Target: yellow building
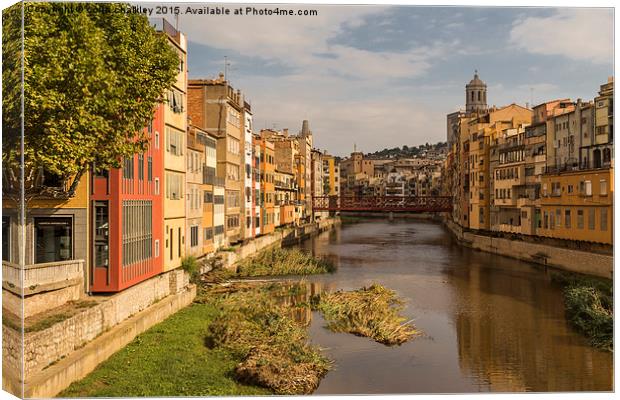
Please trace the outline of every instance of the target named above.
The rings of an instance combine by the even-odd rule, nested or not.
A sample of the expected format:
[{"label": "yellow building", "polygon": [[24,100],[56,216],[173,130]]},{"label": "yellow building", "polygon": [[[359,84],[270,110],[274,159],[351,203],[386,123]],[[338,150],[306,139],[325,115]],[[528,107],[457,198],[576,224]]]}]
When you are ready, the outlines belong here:
[{"label": "yellow building", "polygon": [[577,240],[609,244],[613,244],[613,169],[600,168],[600,169],[569,171],[542,175],[542,195],[541,199],[542,221],[542,227],[537,230],[537,235],[561,239]]},{"label": "yellow building", "polygon": [[323,191],[324,195],[334,196],[338,196],[340,192],[340,184],[339,180],[340,176],[340,169],[338,164],[334,156],[327,154],[323,154],[322,158],[323,160]]},{"label": "yellow building", "polygon": [[[90,189],[90,173],[84,173],[77,186],[73,197],[59,198],[39,196],[28,202],[26,212],[25,265],[76,260],[87,261],[90,253],[88,212]],[[18,247],[19,228],[17,207],[11,200],[3,199],[2,227],[3,231],[3,248],[2,252],[3,260],[17,264],[19,260]],[[54,176],[43,176],[43,184],[49,187],[62,187],[63,183],[55,182]],[[85,282],[88,282],[88,271],[85,267]],[[67,187],[63,188],[60,192],[66,191]]]},{"label": "yellow building", "polygon": [[465,219],[468,223],[468,227],[472,229],[489,230],[491,225],[490,210],[492,190],[490,160],[491,155],[490,147],[504,130],[531,123],[531,110],[514,104],[497,109],[495,108],[490,109],[485,113],[469,119],[464,119],[461,125],[461,133],[468,136],[467,145],[462,147],[467,149],[467,154],[461,157],[466,160],[469,171],[465,177],[469,179],[468,188],[468,193],[464,193],[465,200],[469,204],[468,213],[463,213]]},{"label": "yellow building", "polygon": [[263,138],[259,138],[261,150],[260,157],[261,199],[261,206],[260,233],[264,234],[273,233],[275,226],[275,214],[274,210],[275,202],[275,168],[274,145],[273,143]]},{"label": "yellow building", "polygon": [[[164,133],[163,143],[165,147],[164,160],[164,180],[163,184],[165,189],[164,206],[164,272],[181,266],[181,261],[185,254],[186,193],[185,193],[187,114],[187,41],[185,35],[164,21],[165,26],[162,31],[167,37],[169,45],[177,52],[179,59],[179,66],[176,79],[167,94],[167,105],[164,109]],[[159,136],[155,139],[159,143]]]}]

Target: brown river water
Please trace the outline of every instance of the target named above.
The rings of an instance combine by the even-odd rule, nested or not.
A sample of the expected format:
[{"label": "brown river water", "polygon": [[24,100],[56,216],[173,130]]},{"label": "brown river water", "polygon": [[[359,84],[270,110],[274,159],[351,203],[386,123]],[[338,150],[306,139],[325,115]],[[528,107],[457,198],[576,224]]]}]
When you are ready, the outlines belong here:
[{"label": "brown river water", "polygon": [[557,284],[552,283],[548,272],[532,264],[476,251],[459,246],[446,229],[437,223],[414,220],[371,220],[344,226],[305,241],[301,247],[319,256],[328,258],[337,265],[337,273],[306,278],[312,291],[353,290],[376,282],[396,291],[407,303],[404,313],[424,335],[400,346],[388,347],[366,338],[344,333],[333,333],[324,328],[325,323],[319,313],[306,311],[312,343],[319,345],[334,362],[334,367],[323,379],[315,394],[375,394],[418,393],[609,391],[613,389],[613,355],[591,347],[585,338],[571,328],[565,318],[562,294]]}]

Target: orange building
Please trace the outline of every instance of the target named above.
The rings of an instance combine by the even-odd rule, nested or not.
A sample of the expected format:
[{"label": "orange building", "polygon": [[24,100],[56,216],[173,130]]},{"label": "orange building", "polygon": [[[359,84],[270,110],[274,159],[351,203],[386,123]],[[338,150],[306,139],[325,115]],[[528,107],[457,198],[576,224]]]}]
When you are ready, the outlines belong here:
[{"label": "orange building", "polygon": [[274,205],[275,207],[275,188],[274,184],[275,176],[275,167],[274,144],[267,140],[258,136],[254,136],[254,140],[260,147],[260,200],[261,208],[260,229],[260,234],[268,234],[274,232],[275,226]]}]

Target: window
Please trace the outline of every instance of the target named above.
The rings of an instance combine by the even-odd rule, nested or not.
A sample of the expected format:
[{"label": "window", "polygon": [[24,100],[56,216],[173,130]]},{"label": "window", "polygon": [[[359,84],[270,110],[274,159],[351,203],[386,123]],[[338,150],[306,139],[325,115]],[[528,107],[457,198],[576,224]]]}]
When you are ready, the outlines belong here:
[{"label": "window", "polygon": [[583,194],[586,196],[592,196],[592,182],[588,180],[584,182],[584,190]]},{"label": "window", "polygon": [[181,256],[181,252],[182,244],[184,244],[184,239],[181,233],[181,227],[179,227],[178,230],[178,251],[178,255],[179,259]]},{"label": "window", "polygon": [[153,175],[152,161],[152,157],[150,156],[148,156],[147,161],[147,178],[149,182],[152,181]]},{"label": "window", "polygon": [[607,231],[608,223],[608,212],[607,208],[601,208],[600,211],[600,220],[601,218],[600,225],[600,230],[603,231]]},{"label": "window", "polygon": [[232,164],[228,164],[226,165],[227,175],[227,179],[238,181],[239,179],[239,166],[237,165]]},{"label": "window", "polygon": [[574,190],[573,185],[567,185],[567,191],[569,194],[574,192]]},{"label": "window", "polygon": [[156,131],[155,133],[154,140],[154,145],[156,149],[159,149],[159,132]]},{"label": "window", "polygon": [[159,195],[160,193],[160,183],[159,178],[155,178],[155,195]]},{"label": "window", "polygon": [[139,180],[144,180],[144,155],[142,154],[138,154],[138,176]]},{"label": "window", "polygon": [[584,213],[583,209],[579,209],[578,211],[577,209],[577,228],[579,229],[583,229],[584,227]]},{"label": "window", "polygon": [[165,134],[166,141],[166,151],[172,154],[172,155],[179,156],[183,155],[184,143],[184,133],[176,129],[166,126],[166,136]]},{"label": "window", "polygon": [[170,246],[169,249],[169,259],[172,260],[173,258],[173,242],[174,232],[172,228],[170,228],[169,233]]},{"label": "window", "polygon": [[6,261],[10,261],[10,253],[11,249],[10,242],[11,244],[10,225],[10,217],[6,216],[3,216],[2,219],[2,259]]},{"label": "window", "polygon": [[167,98],[170,109],[175,113],[182,113],[184,110],[184,94],[174,89],[168,91],[168,96]]},{"label": "window", "polygon": [[595,217],[596,213],[595,212],[595,208],[589,208],[588,211],[588,229],[590,230],[594,230],[596,225],[595,222]]},{"label": "window", "polygon": [[214,204],[219,205],[223,205],[225,201],[224,199],[224,195],[215,195],[214,194],[213,199]]},{"label": "window", "polygon": [[215,235],[220,235],[224,233],[224,227],[223,225],[219,225],[215,227],[214,231]]},{"label": "window", "polygon": [[239,226],[239,215],[237,214],[233,215],[228,215],[226,218],[226,223],[227,229],[231,229],[238,228]]},{"label": "window", "polygon": [[240,115],[238,111],[231,107],[229,107],[228,112],[228,122],[237,127],[241,126],[240,125]]},{"label": "window", "polygon": [[228,135],[227,140],[227,151],[235,155],[239,155],[240,147],[240,141],[232,136]]},{"label": "window", "polygon": [[122,265],[124,266],[133,264],[147,259],[152,256],[152,202],[145,200],[126,200],[122,202]]},{"label": "window", "polygon": [[123,177],[126,179],[133,179],[134,177],[134,162],[133,157],[128,158],[124,159],[123,172]]},{"label": "window", "polygon": [[190,241],[191,239],[190,246],[192,247],[196,247],[198,244],[198,239],[199,227],[197,226],[193,226],[191,227],[190,228],[190,232],[191,236]]},{"label": "window", "polygon": [[155,258],[159,257],[160,253],[160,242],[159,240],[155,240]]},{"label": "window", "polygon": [[559,228],[561,227],[561,209],[556,209],[556,218],[555,216],[556,222],[556,227]]},{"label": "window", "polygon": [[34,217],[35,244],[35,263],[40,263],[69,260],[73,258],[72,227],[72,218],[68,217]]},{"label": "window", "polygon": [[204,191],[204,203],[207,204],[213,203],[213,193],[209,191]]},{"label": "window", "polygon": [[600,195],[602,196],[606,196],[607,194],[607,183],[605,179],[601,179],[600,182]]},{"label": "window", "polygon": [[109,242],[108,201],[96,201],[94,205],[94,252],[95,267],[109,267]]},{"label": "window", "polygon": [[239,195],[239,191],[227,190],[226,193],[226,207],[229,208],[236,208],[240,206]]},{"label": "window", "polygon": [[570,229],[571,227],[571,213],[570,209],[566,209],[565,212],[565,227],[566,229]]},{"label": "window", "polygon": [[170,172],[166,172],[166,198],[176,200],[183,198],[183,192],[184,180],[182,175],[177,173]]}]

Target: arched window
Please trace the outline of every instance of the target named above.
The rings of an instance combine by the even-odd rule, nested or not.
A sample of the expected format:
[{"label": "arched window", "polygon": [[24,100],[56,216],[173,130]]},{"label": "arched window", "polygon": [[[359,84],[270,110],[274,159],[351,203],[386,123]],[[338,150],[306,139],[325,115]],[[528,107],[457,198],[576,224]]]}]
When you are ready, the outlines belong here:
[{"label": "arched window", "polygon": [[478,101],[481,101],[481,93],[482,92],[478,91]]},{"label": "arched window", "polygon": [[483,92],[483,100],[486,104],[486,92],[487,91]]}]

